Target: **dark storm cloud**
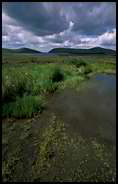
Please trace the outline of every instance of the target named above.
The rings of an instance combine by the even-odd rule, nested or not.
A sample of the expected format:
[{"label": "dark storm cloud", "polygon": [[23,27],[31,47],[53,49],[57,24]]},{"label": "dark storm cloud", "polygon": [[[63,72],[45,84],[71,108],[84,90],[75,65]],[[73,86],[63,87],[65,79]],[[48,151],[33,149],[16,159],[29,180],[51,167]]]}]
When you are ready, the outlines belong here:
[{"label": "dark storm cloud", "polygon": [[3,3],[3,11],[9,16],[17,20],[20,25],[24,27],[24,29],[28,30],[32,32],[37,35],[50,35],[48,34],[58,33],[62,31],[68,27],[68,23],[65,16],[61,14],[61,7],[54,3],[55,4],[51,3],[49,6],[47,3],[43,3],[23,2],[24,3],[18,2],[11,2],[9,3]]},{"label": "dark storm cloud", "polygon": [[47,35],[55,33],[58,33],[68,28],[69,22],[71,19],[74,23],[73,31],[76,31],[82,34],[91,35],[101,34],[105,32],[105,31],[112,30],[115,26],[116,22],[115,18],[116,16],[116,12],[115,3],[103,3],[97,2],[93,3],[89,2],[77,3],[78,2],[72,3],[44,3],[22,2],[24,3],[18,2],[12,2],[8,3],[3,3],[3,10],[11,17],[15,19],[26,29],[32,32],[37,35]]},{"label": "dark storm cloud", "polygon": [[7,41],[7,46],[12,47],[17,47],[24,46],[36,49],[38,48],[42,51],[47,51],[55,47],[69,47],[78,48],[85,47],[85,48],[97,46],[103,46],[108,47],[115,48],[116,44],[116,3],[110,2],[57,2],[11,2],[3,2],[2,5],[2,27],[3,45],[6,45]]},{"label": "dark storm cloud", "polygon": [[92,3],[88,2],[90,3],[81,3],[77,5],[73,4],[72,8],[74,13],[74,15],[72,18],[75,24],[73,28],[73,31],[79,32],[79,33],[87,35],[98,35],[102,34],[107,31],[111,31],[112,29],[116,27],[116,10],[115,3],[99,3],[101,2]]}]

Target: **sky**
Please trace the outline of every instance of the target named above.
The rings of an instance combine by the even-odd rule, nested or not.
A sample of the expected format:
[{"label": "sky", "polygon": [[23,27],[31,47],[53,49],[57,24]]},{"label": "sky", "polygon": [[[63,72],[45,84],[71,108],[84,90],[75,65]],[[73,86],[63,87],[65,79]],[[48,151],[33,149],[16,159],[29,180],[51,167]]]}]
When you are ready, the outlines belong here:
[{"label": "sky", "polygon": [[2,5],[2,48],[18,48],[25,47],[38,50],[43,52],[47,52],[54,48],[58,48],[62,47],[69,48],[86,48],[99,47],[108,48],[116,50],[116,2],[3,2]]}]

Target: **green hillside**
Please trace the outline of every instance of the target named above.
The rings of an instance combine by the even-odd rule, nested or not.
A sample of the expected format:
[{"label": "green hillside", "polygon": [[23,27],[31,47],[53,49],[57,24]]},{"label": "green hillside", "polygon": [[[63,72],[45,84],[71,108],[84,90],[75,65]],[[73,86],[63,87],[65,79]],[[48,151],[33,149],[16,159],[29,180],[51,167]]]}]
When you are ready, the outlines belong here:
[{"label": "green hillside", "polygon": [[94,47],[96,48],[86,49],[80,49],[66,48],[56,48],[52,49],[49,53],[55,53],[59,54],[63,53],[72,54],[111,54],[115,55],[116,53],[116,51],[109,49],[107,49],[99,47]]},{"label": "green hillside", "polygon": [[32,50],[34,49],[24,48],[14,49],[10,49],[2,48],[2,52],[5,53],[32,53],[30,54],[35,53],[42,53],[40,51]]}]

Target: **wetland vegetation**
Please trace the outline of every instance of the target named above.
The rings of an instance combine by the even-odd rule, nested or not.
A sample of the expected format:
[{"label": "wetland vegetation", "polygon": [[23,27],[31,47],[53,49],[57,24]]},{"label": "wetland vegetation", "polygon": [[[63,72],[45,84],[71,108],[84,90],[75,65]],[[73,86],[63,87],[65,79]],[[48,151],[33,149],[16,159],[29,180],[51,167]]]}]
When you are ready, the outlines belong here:
[{"label": "wetland vegetation", "polygon": [[[116,96],[115,89],[116,58],[114,55],[96,55],[50,56],[39,56],[34,54],[3,53],[2,70],[2,156],[2,175],[3,181],[22,182],[31,181],[35,182],[46,181],[102,181],[107,182],[116,180],[116,156],[115,133],[115,126],[116,122],[115,117],[115,104]],[[106,74],[112,78],[105,81]],[[96,88],[96,82],[91,82],[91,80],[99,81]],[[108,81],[112,81],[109,85],[105,85]],[[101,86],[101,77],[103,81]]]}]

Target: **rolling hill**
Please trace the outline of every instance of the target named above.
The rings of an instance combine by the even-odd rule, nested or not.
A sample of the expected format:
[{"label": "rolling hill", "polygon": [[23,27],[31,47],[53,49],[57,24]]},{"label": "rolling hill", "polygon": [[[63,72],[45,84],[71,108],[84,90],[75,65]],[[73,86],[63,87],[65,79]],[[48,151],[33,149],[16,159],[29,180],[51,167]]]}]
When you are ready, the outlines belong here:
[{"label": "rolling hill", "polygon": [[20,54],[25,53],[34,54],[38,54],[42,53],[42,52],[31,49],[27,48],[11,49],[3,48],[2,47],[2,52],[5,53],[22,53]]},{"label": "rolling hill", "polygon": [[115,55],[116,53],[117,52],[111,49],[107,49],[99,47],[93,47],[95,48],[85,49],[81,49],[67,48],[55,48],[50,51],[49,52],[49,53],[62,54],[110,54]]},{"label": "rolling hill", "polygon": [[6,53],[4,54],[9,53],[9,54],[12,53],[27,54],[36,54],[49,55],[47,54],[54,55],[69,55],[74,54],[78,55],[79,53],[79,55],[84,54],[99,54],[116,55],[116,51],[115,51],[111,49],[107,49],[99,47],[93,47],[95,48],[86,49],[82,49],[66,48],[55,48],[51,50],[47,53],[41,52],[33,49],[27,48],[12,49],[2,48],[2,53]]}]

